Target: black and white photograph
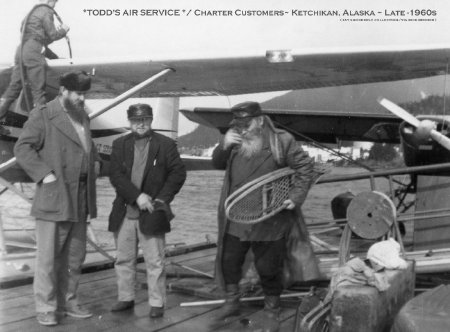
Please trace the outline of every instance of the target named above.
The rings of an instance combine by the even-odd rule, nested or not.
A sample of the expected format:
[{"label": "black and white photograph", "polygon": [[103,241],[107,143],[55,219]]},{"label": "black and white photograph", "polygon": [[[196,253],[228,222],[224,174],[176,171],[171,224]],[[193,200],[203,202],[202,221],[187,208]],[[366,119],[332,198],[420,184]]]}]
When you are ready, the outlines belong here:
[{"label": "black and white photograph", "polygon": [[450,4],[444,0],[316,0],[226,0],[16,0],[0,0],[0,285],[0,331],[287,331],[300,332],[409,331],[450,331]]}]

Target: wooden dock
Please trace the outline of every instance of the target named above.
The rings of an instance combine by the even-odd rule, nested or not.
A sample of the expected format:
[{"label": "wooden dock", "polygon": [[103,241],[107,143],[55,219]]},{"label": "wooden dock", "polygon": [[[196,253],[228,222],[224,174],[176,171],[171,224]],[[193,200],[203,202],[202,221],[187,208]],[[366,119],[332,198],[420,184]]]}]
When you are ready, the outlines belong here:
[{"label": "wooden dock", "polygon": [[[186,307],[179,306],[184,302],[203,301],[215,297],[214,284],[212,280],[170,263],[168,267],[168,276],[167,285],[168,289],[166,310],[163,318],[155,319],[149,319],[149,308],[144,273],[138,273],[138,281],[141,289],[137,291],[136,304],[133,310],[117,313],[111,313],[110,308],[117,299],[117,289],[114,269],[109,269],[83,274],[79,288],[79,295],[80,303],[94,313],[93,317],[86,319],[76,319],[69,317],[59,317],[59,324],[54,327],[47,327],[39,325],[35,318],[35,311],[32,284],[0,290],[0,331],[6,332],[27,331],[156,331],[249,331],[261,329],[263,303],[260,301],[243,303],[242,314],[213,327],[216,319],[221,313],[221,305],[210,305]],[[212,248],[171,257],[170,261],[213,275],[213,270],[216,248]],[[291,331],[293,326],[298,299],[287,299],[282,301],[281,324],[280,331]],[[138,267],[144,268],[143,262]]]},{"label": "wooden dock", "polygon": [[[214,282],[208,275],[213,275],[216,250],[214,244],[206,243],[202,245],[194,245],[190,248],[173,248],[168,252],[167,279],[167,303],[164,318],[150,320],[145,279],[145,273],[138,273],[138,288],[135,309],[119,313],[111,313],[110,309],[117,299],[116,277],[112,262],[107,260],[85,263],[79,289],[80,304],[92,311],[94,316],[85,320],[59,316],[59,325],[52,327],[40,326],[36,320],[32,284],[32,270],[22,272],[21,279],[14,275],[12,279],[0,278],[0,331],[84,331],[180,331],[184,332],[197,331],[264,331],[263,301],[243,302],[241,314],[219,324],[215,321],[222,313],[221,305],[181,306],[187,302],[197,302],[220,298]],[[327,280],[338,267],[337,250],[341,232],[328,232],[323,234],[313,242],[320,259],[320,269]],[[406,254],[408,258],[416,260],[416,273],[428,272],[431,263],[434,271],[442,265],[448,272],[448,262],[450,255],[450,248],[431,251],[424,251]],[[301,301],[301,297],[283,298],[280,319],[280,331],[292,331],[295,323],[296,309]],[[366,240],[352,239],[352,253],[365,257],[365,253],[370,245]],[[301,285],[290,292],[304,292],[309,290],[308,285]],[[138,268],[144,272],[144,263],[139,263]],[[323,282],[317,285],[327,288],[328,282]],[[248,296],[263,295],[257,291]],[[28,263],[32,267],[33,256]]]}]

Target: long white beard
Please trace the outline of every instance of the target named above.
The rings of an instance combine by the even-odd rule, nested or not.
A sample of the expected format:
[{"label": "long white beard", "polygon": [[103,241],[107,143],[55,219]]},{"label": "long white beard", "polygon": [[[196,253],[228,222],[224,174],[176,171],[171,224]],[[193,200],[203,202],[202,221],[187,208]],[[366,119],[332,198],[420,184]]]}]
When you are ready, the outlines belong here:
[{"label": "long white beard", "polygon": [[241,146],[239,148],[238,153],[242,156],[246,158],[250,158],[255,156],[256,155],[261,152],[263,143],[262,138],[260,135],[256,135],[258,136],[253,136],[249,138],[243,138]]}]

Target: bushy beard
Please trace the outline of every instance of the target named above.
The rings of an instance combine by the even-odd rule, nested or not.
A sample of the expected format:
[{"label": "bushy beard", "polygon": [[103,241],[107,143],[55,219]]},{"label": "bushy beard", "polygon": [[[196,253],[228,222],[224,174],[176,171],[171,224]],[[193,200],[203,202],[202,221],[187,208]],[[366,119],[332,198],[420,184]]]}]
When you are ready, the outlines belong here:
[{"label": "bushy beard", "polygon": [[250,158],[256,155],[261,152],[263,144],[262,133],[262,128],[258,127],[252,130],[244,135],[242,135],[242,143],[238,150],[238,154],[246,158]]},{"label": "bushy beard", "polygon": [[84,101],[74,102],[73,102],[67,98],[63,98],[63,105],[71,119],[81,124],[83,123],[86,116],[85,110],[85,106]]},{"label": "bushy beard", "polygon": [[141,134],[135,131],[132,131],[132,132],[135,137],[135,139],[140,139],[148,137],[150,137],[152,132],[151,128],[145,132]]}]

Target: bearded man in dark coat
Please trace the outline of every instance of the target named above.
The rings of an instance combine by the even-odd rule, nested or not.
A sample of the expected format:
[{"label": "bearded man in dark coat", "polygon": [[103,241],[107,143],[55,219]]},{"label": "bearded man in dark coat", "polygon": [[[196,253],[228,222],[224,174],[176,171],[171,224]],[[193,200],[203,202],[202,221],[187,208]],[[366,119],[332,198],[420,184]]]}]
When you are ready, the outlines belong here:
[{"label": "bearded man in dark coat", "polygon": [[[275,128],[269,118],[263,115],[259,104],[255,102],[245,102],[235,106],[231,109],[234,118],[223,140],[213,151],[213,165],[219,169],[226,169],[224,182],[219,203],[218,220],[219,224],[218,249],[216,264],[216,279],[221,289],[225,291],[227,299],[225,313],[220,320],[239,312],[239,282],[245,273],[243,269],[248,252],[252,249],[254,265],[258,273],[265,296],[264,307],[267,316],[277,319],[280,309],[280,295],[285,285],[294,282],[319,278],[319,270],[314,256],[300,208],[315,177],[314,162],[289,133]],[[251,225],[239,223],[228,220],[225,214],[224,203],[227,197],[247,183],[276,170],[288,166],[295,171],[293,188],[290,190],[289,197],[284,203],[285,209],[266,220]]]}]

